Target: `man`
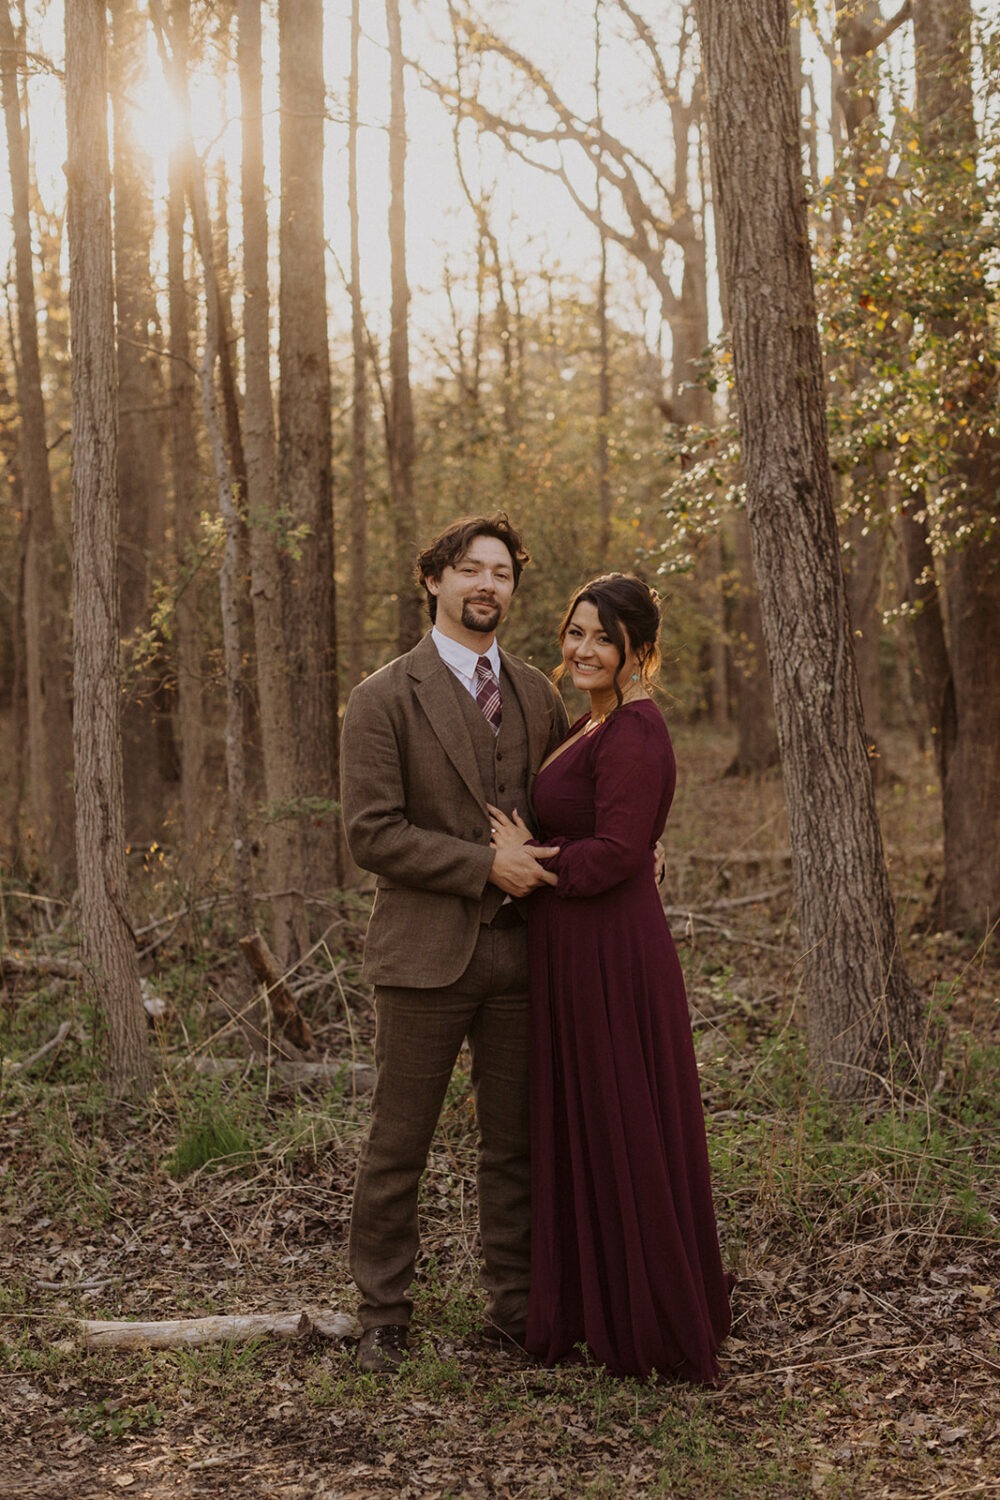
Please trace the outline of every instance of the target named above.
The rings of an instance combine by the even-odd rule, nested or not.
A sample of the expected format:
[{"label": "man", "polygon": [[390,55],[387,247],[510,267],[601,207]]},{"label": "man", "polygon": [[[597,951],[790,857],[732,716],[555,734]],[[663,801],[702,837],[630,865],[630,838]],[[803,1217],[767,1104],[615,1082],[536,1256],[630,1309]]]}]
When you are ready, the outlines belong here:
[{"label": "man", "polygon": [[369,1135],[359,1161],[351,1223],[350,1266],[361,1294],[359,1368],[391,1374],[404,1358],[412,1304],[408,1295],[419,1243],[417,1221],[418,1188],[454,1064],[465,1039],[470,1049],[479,1138],[477,1180],[490,1334],[521,1342],[526,1317],[530,1252],[527,1061],[528,1017],[526,929],[518,900],[557,878],[538,864],[552,849],[493,850],[487,803],[528,816],[533,774],[566,732],[566,716],[560,698],[542,672],[500,651],[495,641],[528,558],[505,513],[455,522],[437,537],[416,562],[434,628],[415,648],[356,686],[347,705],[342,742],[343,808],[350,849],[359,866],[376,873],[376,894],[365,946],[365,974],[375,985],[377,1079]]}]

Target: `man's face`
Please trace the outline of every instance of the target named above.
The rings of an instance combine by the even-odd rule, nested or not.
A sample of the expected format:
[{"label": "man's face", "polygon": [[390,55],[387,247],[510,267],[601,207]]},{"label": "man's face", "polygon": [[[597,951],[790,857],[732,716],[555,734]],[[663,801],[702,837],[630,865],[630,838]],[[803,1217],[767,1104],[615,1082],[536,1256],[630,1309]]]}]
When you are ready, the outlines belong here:
[{"label": "man's face", "polygon": [[486,649],[500,624],[506,617],[514,591],[514,576],[511,556],[506,546],[499,538],[481,535],[473,538],[466,551],[453,566],[446,567],[439,579],[427,578],[426,583],[429,592],[437,598],[436,627],[446,635],[476,649]]}]

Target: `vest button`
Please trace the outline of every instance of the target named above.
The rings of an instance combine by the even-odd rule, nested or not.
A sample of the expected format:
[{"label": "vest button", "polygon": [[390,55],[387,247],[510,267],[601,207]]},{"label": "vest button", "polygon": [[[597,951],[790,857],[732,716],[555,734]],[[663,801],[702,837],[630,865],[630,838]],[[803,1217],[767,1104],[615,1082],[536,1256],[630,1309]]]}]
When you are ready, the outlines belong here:
[{"label": "vest button", "polygon": [[505,784],[499,784],[497,789],[499,793],[504,793],[506,789]]}]

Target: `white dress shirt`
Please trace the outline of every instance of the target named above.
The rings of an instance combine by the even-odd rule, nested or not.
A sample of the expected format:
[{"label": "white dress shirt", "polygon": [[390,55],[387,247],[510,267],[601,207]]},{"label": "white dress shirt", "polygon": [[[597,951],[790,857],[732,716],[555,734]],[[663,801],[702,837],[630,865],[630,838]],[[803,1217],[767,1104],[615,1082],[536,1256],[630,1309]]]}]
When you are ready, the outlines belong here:
[{"label": "white dress shirt", "polygon": [[488,657],[495,677],[499,683],[501,665],[499,650],[495,636],[487,651],[478,653],[444,634],[434,626],[431,633],[433,641],[440,657],[475,700],[477,694],[476,669],[480,654]]}]

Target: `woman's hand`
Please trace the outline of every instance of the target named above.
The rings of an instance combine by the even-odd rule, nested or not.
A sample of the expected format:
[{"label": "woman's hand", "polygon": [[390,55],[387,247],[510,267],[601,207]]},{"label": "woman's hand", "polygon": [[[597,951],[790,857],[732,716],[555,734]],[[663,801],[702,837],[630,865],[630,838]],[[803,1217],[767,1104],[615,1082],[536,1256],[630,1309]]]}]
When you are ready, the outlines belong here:
[{"label": "woman's hand", "polygon": [[491,847],[498,849],[517,847],[525,844],[534,836],[515,808],[512,819],[498,808],[487,803],[491,821]]}]

